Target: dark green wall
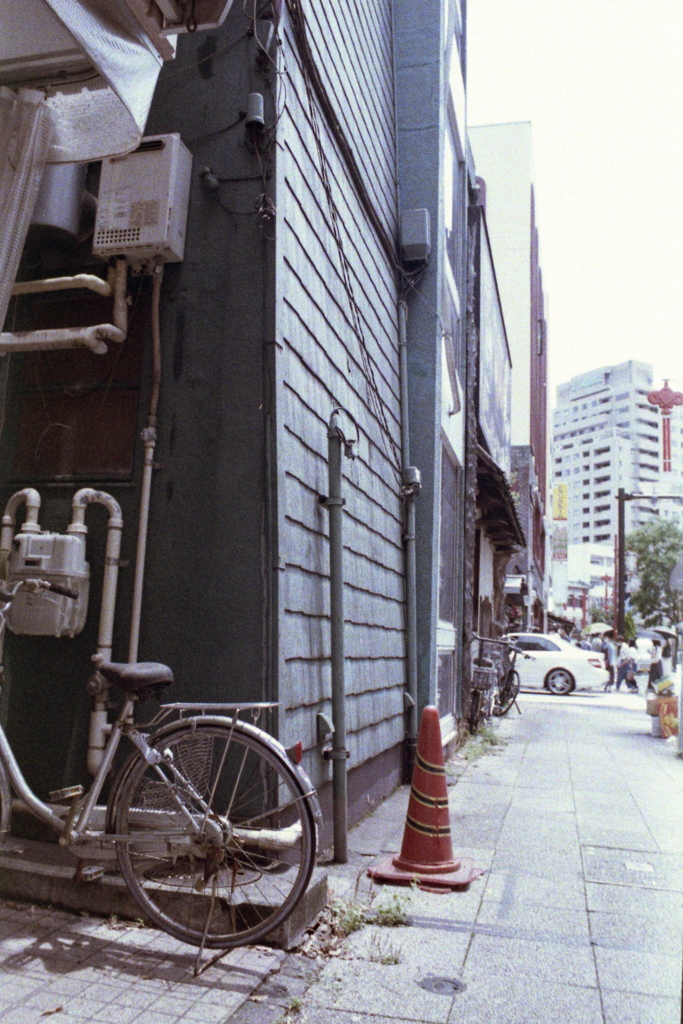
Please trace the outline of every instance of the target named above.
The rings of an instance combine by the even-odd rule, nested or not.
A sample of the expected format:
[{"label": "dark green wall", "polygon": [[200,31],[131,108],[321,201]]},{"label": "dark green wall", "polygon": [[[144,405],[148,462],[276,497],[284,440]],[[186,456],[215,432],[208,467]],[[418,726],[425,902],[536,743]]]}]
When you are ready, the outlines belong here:
[{"label": "dark green wall", "polygon": [[[139,658],[170,663],[177,679],[169,699],[224,701],[260,699],[270,686],[264,669],[265,445],[270,386],[263,359],[272,336],[272,225],[259,221],[253,209],[265,185],[258,176],[267,163],[250,148],[243,123],[230,127],[245,107],[248,92],[259,88],[271,102],[266,80],[257,68],[258,53],[240,4],[235,6],[224,26],[216,32],[180,37],[178,58],[163,69],[146,134],[179,131],[194,157],[185,260],[165,269],[161,313],[163,365],[154,478]],[[83,688],[96,642],[106,511],[98,508],[87,511],[89,557],[94,569],[91,604],[85,633],[72,641],[10,636],[7,645],[7,682],[1,706],[18,759],[39,793],[83,778],[89,704]],[[97,483],[120,501],[124,514],[123,557],[131,562],[120,574],[114,657],[126,661],[142,455],[138,444],[134,485]],[[42,527],[65,531],[74,486],[38,486],[43,500]],[[23,483],[6,484],[17,427],[12,415],[15,394],[10,384],[7,423],[3,439],[3,500]],[[138,428],[144,426],[149,394],[150,337],[148,328]],[[199,174],[209,166],[217,177],[248,179],[221,182],[218,191],[204,189]]]}]

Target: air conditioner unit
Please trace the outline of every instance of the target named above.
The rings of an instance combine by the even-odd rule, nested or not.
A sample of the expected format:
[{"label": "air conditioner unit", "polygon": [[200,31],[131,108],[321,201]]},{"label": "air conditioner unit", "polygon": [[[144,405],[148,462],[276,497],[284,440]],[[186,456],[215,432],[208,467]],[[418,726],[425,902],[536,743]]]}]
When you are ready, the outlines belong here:
[{"label": "air conditioner unit", "polygon": [[177,133],[144,138],[138,149],[125,156],[103,160],[94,233],[93,252],[104,259],[114,256],[126,256],[131,263],[144,263],[156,258],[164,262],[178,262],[183,259],[192,161],[192,157]]},{"label": "air conditioner unit", "polygon": [[49,163],[85,162],[130,151],[140,143],[162,62],[174,58],[177,33],[214,28],[223,22],[234,0],[0,0],[0,85],[15,90],[26,88],[43,92],[54,122],[55,132]]}]

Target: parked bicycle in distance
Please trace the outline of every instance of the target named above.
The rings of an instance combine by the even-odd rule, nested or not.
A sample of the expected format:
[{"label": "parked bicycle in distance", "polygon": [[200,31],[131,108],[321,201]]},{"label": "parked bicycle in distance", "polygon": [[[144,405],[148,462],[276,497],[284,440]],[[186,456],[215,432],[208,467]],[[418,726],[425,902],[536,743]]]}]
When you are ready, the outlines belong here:
[{"label": "parked bicycle in distance", "polygon": [[[266,703],[220,704],[166,703],[145,726],[133,722],[135,704],[160,694],[174,681],[170,668],[158,663],[114,664],[95,654],[96,671],[87,684],[90,693],[113,684],[124,693],[123,705],[109,732],[101,763],[87,793],[81,785],[53,791],[46,804],[31,790],[21,772],[6,735],[0,724],[0,834],[9,831],[12,791],[31,812],[59,833],[59,843],[79,858],[77,877],[87,872],[84,862],[116,862],[135,902],[149,921],[178,939],[201,948],[226,949],[264,939],[290,915],[306,891],[316,861],[318,828],[322,816],[315,791],[305,772],[277,740],[255,724],[262,712],[277,705]],[[64,587],[35,578],[0,590],[0,629],[4,627],[4,616],[19,588],[51,591],[73,599],[78,595]],[[97,805],[123,736],[131,742],[133,751],[115,776],[106,806]],[[251,723],[239,717],[250,714]]]},{"label": "parked bicycle in distance", "polygon": [[[499,717],[507,714],[514,704],[521,713],[517,700],[520,688],[520,678],[515,666],[517,655],[532,658],[511,640],[495,639],[474,634],[472,638],[478,642],[479,646],[472,673],[472,688],[469,721],[470,729],[474,732],[492,716]],[[497,655],[491,652],[492,656],[486,657],[484,647],[487,643],[503,649]]]}]

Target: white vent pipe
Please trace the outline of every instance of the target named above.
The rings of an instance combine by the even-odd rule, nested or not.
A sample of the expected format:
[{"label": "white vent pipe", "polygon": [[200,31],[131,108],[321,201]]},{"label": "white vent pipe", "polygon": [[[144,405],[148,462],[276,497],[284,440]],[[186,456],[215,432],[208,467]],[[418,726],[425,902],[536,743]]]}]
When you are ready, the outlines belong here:
[{"label": "white vent pipe", "polygon": [[13,494],[7,502],[2,520],[2,529],[0,533],[0,550],[10,550],[16,526],[16,513],[18,508],[23,502],[26,506],[26,519],[20,530],[26,533],[38,533],[42,532],[38,522],[38,515],[41,504],[40,494],[33,488],[26,488]]},{"label": "white vent pipe", "polygon": [[127,275],[127,262],[125,258],[119,258],[110,274],[113,281],[104,281],[94,275],[76,275],[71,278],[42,279],[37,281],[15,283],[12,290],[16,295],[60,291],[73,288],[87,288],[103,295],[113,295],[113,324],[106,323],[92,326],[31,331],[6,332],[0,333],[0,355],[13,352],[25,352],[85,347],[97,354],[107,353],[107,341],[121,343],[125,340],[128,328],[126,297]]},{"label": "white vent pipe", "polygon": [[[117,501],[108,493],[85,487],[75,494],[72,503],[72,521],[67,529],[67,533],[80,535],[85,539],[87,528],[84,523],[86,506],[94,503],[103,504],[109,512],[97,653],[107,660],[111,660],[115,605],[122,529],[123,525],[121,510]],[[103,756],[110,727],[107,718],[108,687],[95,697],[90,719],[87,765],[90,773],[96,774]]]}]

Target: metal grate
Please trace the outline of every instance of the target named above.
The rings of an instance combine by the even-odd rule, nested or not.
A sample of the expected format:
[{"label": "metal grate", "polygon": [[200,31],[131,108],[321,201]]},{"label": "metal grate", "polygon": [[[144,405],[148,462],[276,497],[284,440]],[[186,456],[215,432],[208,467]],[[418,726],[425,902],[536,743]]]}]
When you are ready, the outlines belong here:
[{"label": "metal grate", "polygon": [[458,979],[447,977],[427,976],[417,983],[422,989],[431,993],[449,996],[466,991],[466,985]]},{"label": "metal grate", "polygon": [[119,245],[139,241],[141,230],[139,226],[135,227],[111,229],[100,228],[97,232],[95,243],[97,245]]}]

